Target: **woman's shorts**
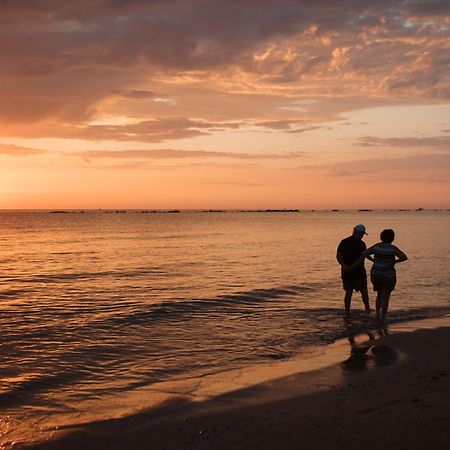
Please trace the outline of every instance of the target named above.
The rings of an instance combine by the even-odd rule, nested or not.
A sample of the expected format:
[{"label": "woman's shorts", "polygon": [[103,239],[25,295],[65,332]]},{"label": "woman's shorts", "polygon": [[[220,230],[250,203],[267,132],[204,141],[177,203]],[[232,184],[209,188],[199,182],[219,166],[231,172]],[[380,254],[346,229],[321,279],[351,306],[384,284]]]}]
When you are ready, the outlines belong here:
[{"label": "woman's shorts", "polygon": [[396,277],[395,275],[391,276],[385,274],[375,273],[371,273],[371,281],[373,285],[373,291],[389,290],[391,291],[395,289],[396,283]]}]

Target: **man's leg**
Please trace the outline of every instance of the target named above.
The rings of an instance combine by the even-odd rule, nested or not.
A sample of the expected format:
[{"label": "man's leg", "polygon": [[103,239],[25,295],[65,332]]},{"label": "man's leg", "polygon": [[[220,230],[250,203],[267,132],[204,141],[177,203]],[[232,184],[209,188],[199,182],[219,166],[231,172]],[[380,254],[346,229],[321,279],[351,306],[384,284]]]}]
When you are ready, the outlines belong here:
[{"label": "man's leg", "polygon": [[352,297],[353,289],[349,290],[346,290],[345,293],[344,301],[346,314],[348,315],[350,313],[351,301]]},{"label": "man's leg", "polygon": [[367,286],[366,284],[366,286],[362,286],[360,291],[361,293],[362,300],[364,304],[366,312],[370,312],[369,297]]}]

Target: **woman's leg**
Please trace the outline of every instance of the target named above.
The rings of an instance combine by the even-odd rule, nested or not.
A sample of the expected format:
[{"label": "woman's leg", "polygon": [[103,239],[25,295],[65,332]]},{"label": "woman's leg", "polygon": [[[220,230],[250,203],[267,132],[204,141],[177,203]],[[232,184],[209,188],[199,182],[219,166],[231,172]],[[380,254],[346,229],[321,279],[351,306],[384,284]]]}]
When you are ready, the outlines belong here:
[{"label": "woman's leg", "polygon": [[382,319],[384,319],[388,310],[391,291],[390,289],[383,289],[381,292],[381,315]]},{"label": "woman's leg", "polygon": [[381,300],[382,292],[380,289],[377,293],[376,302],[376,318],[379,318],[380,316],[381,304]]}]

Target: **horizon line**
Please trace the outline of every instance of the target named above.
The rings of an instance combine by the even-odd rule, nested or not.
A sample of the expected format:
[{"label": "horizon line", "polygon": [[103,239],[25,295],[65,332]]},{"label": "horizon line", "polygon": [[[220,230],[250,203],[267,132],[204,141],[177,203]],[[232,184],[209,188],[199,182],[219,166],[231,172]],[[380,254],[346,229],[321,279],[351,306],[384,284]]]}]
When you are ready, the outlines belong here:
[{"label": "horizon line", "polygon": [[420,207],[397,207],[375,208],[123,208],[119,207],[115,208],[0,208],[0,212],[52,212],[56,213],[85,212],[119,212],[123,213],[130,212],[146,213],[191,212],[282,212],[343,212],[348,211],[361,212],[384,211],[412,211],[416,212],[429,211],[450,211],[450,206],[448,207],[430,207],[426,208]]}]

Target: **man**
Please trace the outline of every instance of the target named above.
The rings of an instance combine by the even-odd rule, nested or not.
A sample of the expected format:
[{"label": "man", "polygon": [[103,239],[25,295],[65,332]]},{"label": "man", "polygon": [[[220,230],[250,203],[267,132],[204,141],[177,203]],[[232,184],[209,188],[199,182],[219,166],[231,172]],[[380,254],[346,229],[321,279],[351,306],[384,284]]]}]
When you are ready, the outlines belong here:
[{"label": "man", "polygon": [[337,260],[341,266],[341,275],[345,292],[344,302],[346,314],[349,315],[353,290],[361,292],[361,296],[365,307],[366,312],[370,312],[369,299],[367,285],[367,277],[364,265],[364,261],[352,269],[347,268],[357,261],[366,249],[366,245],[362,240],[367,233],[364,225],[359,224],[354,227],[352,235],[341,241],[338,247],[336,256]]}]

